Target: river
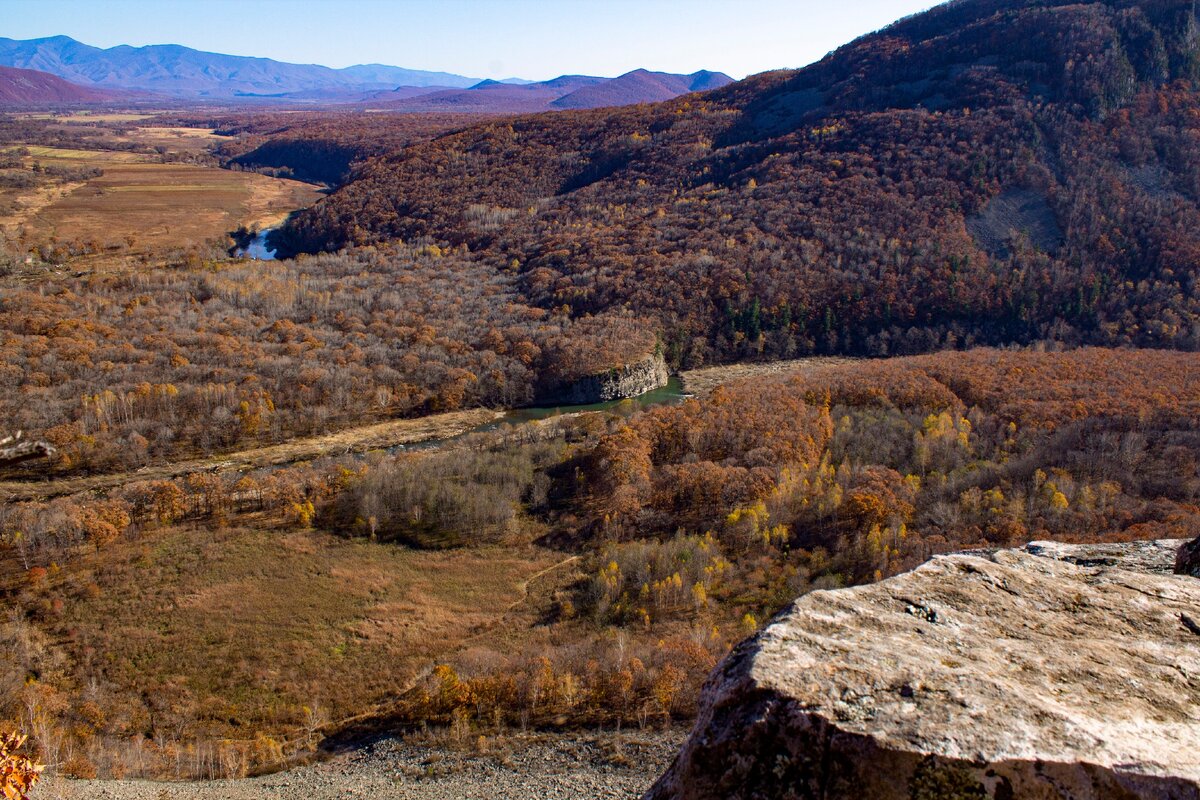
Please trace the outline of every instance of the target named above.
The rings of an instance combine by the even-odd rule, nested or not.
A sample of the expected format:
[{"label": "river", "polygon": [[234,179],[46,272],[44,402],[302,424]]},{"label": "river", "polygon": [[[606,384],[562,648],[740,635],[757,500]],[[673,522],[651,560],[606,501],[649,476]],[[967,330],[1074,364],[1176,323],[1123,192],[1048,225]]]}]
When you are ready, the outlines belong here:
[{"label": "river", "polygon": [[[495,430],[507,425],[517,425],[545,419],[564,414],[594,412],[612,410],[623,404],[632,404],[630,408],[642,408],[655,405],[680,403],[690,395],[684,393],[679,377],[672,376],[666,385],[633,398],[581,405],[533,407],[512,409],[499,418],[459,435],[410,445],[397,445],[387,449],[394,452],[405,449],[430,449],[469,434]],[[276,260],[276,249],[269,246],[268,238],[275,228],[261,230],[245,247],[235,250],[235,257],[263,260]]]},{"label": "river", "polygon": [[271,228],[260,232],[243,248],[239,248],[234,252],[235,257],[257,260],[276,260],[276,249],[269,246],[267,238],[275,229]]},{"label": "river", "polygon": [[650,391],[636,397],[591,404],[517,408],[506,411],[502,416],[457,435],[406,445],[397,445],[387,449],[391,452],[434,449],[472,434],[497,430],[505,426],[515,426],[563,415],[607,411],[611,411],[623,406],[633,410],[659,405],[672,405],[680,403],[693,396],[684,392],[680,379],[673,375],[664,386]]},{"label": "river", "polygon": [[520,408],[511,410],[498,420],[479,427],[474,433],[494,429],[506,424],[513,425],[545,419],[563,414],[614,410],[623,404],[632,404],[631,407],[642,408],[664,404],[676,404],[688,398],[678,377],[672,376],[664,386],[633,398],[609,401],[593,404]]}]

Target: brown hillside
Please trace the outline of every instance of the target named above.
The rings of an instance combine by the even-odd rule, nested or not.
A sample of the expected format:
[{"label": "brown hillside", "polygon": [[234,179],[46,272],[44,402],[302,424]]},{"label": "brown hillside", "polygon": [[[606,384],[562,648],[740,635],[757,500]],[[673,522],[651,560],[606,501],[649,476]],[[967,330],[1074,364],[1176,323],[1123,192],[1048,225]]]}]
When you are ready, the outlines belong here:
[{"label": "brown hillside", "polygon": [[121,97],[123,93],[89,88],[74,84],[51,74],[34,70],[0,67],[0,104],[9,105],[31,105],[53,103],[97,103],[113,101]]}]

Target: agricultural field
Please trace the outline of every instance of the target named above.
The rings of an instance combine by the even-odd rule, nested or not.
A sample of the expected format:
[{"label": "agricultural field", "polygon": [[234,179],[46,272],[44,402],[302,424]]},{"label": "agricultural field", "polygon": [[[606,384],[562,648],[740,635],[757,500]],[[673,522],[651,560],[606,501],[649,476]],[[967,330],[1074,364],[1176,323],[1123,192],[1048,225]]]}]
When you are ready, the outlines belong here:
[{"label": "agricultural field", "polygon": [[153,113],[124,112],[118,111],[108,112],[102,111],[78,110],[68,114],[47,112],[41,113],[34,112],[16,115],[21,119],[54,120],[66,123],[98,123],[135,122],[154,117]]},{"label": "agricultural field", "polygon": [[[73,268],[105,268],[145,264],[159,257],[179,259],[190,253],[211,253],[228,246],[227,234],[238,229],[278,226],[290,213],[314,202],[320,196],[313,185],[251,173],[220,169],[208,153],[221,139],[209,129],[159,126],[135,127],[124,117],[88,140],[95,148],[9,141],[0,152],[7,169],[0,169],[0,230],[8,241],[38,253],[41,260],[53,264],[70,262]],[[60,121],[52,128],[67,135],[82,124]]]}]

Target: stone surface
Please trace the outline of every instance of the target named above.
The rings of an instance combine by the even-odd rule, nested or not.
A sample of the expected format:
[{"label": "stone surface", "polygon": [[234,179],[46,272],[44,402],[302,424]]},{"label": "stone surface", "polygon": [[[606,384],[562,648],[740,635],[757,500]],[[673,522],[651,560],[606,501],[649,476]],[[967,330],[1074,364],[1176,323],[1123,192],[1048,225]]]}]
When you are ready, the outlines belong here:
[{"label": "stone surface", "polygon": [[740,645],[709,681],[696,727],[670,769],[646,796],[654,800],[673,798],[854,798],[926,800],[957,798],[1200,798],[1200,582],[1171,573],[1179,541],[1079,547],[1039,542],[1022,549],[941,556],[911,572],[871,586],[812,593],[802,598],[753,639]]},{"label": "stone surface", "polygon": [[635,397],[666,385],[669,379],[669,372],[662,354],[652,354],[624,366],[558,386],[544,393],[537,402],[542,405],[582,405]]},{"label": "stone surface", "polygon": [[1200,577],[1200,537],[1182,545],[1177,552],[1174,568],[1175,573],[1195,577]]}]

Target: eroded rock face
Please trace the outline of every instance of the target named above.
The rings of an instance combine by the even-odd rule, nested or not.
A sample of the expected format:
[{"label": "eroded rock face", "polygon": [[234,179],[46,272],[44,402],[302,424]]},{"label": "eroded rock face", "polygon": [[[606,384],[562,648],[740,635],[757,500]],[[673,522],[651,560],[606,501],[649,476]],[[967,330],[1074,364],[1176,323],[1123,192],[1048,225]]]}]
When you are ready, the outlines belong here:
[{"label": "eroded rock face", "polygon": [[1177,552],[1175,564],[1175,573],[1195,577],[1200,577],[1200,537],[1182,545]]},{"label": "eroded rock face", "polygon": [[669,379],[669,372],[662,354],[652,354],[624,366],[558,386],[544,393],[538,400],[539,404],[583,405],[635,397],[666,385]]},{"label": "eroded rock face", "polygon": [[700,719],[673,766],[646,796],[653,800],[775,798],[918,800],[1041,798],[1200,798],[1200,605],[1200,582],[1171,574],[1178,541],[1099,546],[1031,545],[1022,549],[938,557],[914,571],[871,586],[808,594],[729,657],[705,688]]}]

